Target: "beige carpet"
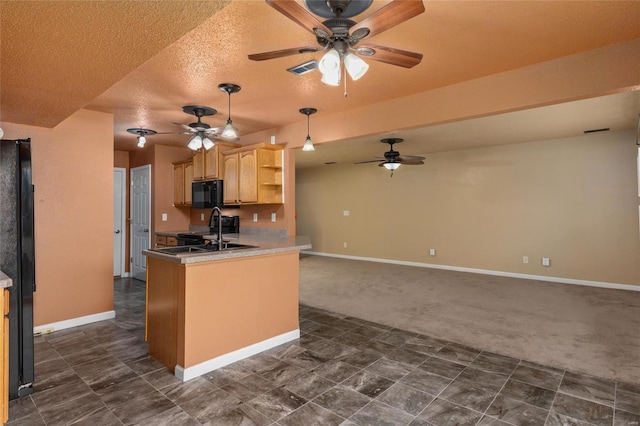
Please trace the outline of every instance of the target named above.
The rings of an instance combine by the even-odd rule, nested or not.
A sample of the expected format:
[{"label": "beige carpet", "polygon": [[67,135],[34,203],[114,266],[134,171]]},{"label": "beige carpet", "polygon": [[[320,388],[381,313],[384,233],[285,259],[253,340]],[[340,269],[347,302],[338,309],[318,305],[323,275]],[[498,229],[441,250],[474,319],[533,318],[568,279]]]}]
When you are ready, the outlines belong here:
[{"label": "beige carpet", "polygon": [[415,267],[305,255],[300,256],[300,299],[301,303],[427,335],[522,359],[615,380],[640,384],[640,292],[597,288]]}]

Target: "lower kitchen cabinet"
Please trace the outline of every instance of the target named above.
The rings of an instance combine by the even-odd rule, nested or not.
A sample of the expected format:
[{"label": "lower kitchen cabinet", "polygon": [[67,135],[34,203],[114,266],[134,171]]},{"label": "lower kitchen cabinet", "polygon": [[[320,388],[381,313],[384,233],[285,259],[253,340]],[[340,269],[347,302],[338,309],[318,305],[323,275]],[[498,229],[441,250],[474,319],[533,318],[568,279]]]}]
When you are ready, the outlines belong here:
[{"label": "lower kitchen cabinet", "polygon": [[165,247],[170,247],[177,246],[177,238],[172,236],[160,235],[156,234],[155,239],[155,246],[156,248]]},{"label": "lower kitchen cabinet", "polygon": [[2,378],[2,383],[0,386],[0,416],[1,414],[3,424],[8,421],[9,414],[8,410],[9,404],[9,351],[9,318],[8,320],[10,295],[8,289],[0,289],[0,306],[3,306],[3,320],[2,329],[0,337],[0,357],[2,358],[0,361],[0,375]]}]

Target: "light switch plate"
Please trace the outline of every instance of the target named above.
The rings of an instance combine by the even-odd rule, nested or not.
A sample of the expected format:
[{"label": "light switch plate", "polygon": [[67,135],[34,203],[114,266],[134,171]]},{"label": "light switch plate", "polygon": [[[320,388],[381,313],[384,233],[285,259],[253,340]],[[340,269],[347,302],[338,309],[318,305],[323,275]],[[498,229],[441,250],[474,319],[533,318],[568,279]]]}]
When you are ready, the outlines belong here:
[{"label": "light switch plate", "polygon": [[167,213],[162,213],[162,221],[166,221],[168,220],[168,216]]},{"label": "light switch plate", "polygon": [[271,214],[271,220],[272,222],[276,222],[276,214],[275,212]]},{"label": "light switch plate", "polygon": [[253,215],[253,222],[258,222],[258,215],[259,214],[255,213]]},{"label": "light switch plate", "polygon": [[203,222],[204,220],[204,215],[205,217],[204,213],[202,213],[200,214],[200,218]]},{"label": "light switch plate", "polygon": [[542,259],[542,266],[547,267],[551,266],[550,265],[550,258],[544,257]]},{"label": "light switch plate", "polygon": [[348,216],[350,215],[350,211],[348,210],[344,210],[343,212],[343,216]]}]

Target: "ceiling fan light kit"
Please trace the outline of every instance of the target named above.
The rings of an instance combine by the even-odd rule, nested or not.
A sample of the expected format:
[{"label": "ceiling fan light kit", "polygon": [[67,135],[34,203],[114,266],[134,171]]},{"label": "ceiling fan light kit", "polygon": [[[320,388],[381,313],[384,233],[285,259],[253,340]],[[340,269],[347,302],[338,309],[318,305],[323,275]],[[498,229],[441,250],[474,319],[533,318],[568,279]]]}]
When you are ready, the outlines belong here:
[{"label": "ceiling fan light kit", "polygon": [[[421,0],[393,0],[358,23],[349,19],[362,13],[371,6],[373,0],[304,0],[304,7],[295,1],[287,0],[265,0],[266,3],[314,35],[320,47],[316,48],[307,46],[247,55],[250,60],[260,61],[322,50],[328,50],[319,62],[318,67],[322,74],[321,82],[337,87],[340,83],[341,66],[343,65],[353,80],[359,79],[367,72],[369,65],[357,55],[366,56],[372,60],[407,68],[411,68],[421,62],[422,54],[389,47],[371,44],[358,44],[364,39],[387,30],[424,12],[425,8]],[[299,68],[294,66],[288,70]],[[317,17],[326,19],[321,21]]]},{"label": "ceiling fan light kit", "polygon": [[316,113],[318,109],[308,107],[307,108],[303,108],[299,110],[299,112],[306,115],[307,117],[307,136],[304,144],[302,150],[305,151],[313,151],[316,149],[315,148],[312,141],[310,137],[309,127],[310,123],[310,115]]},{"label": "ceiling fan light kit", "polygon": [[148,135],[152,135],[158,133],[155,131],[150,129],[140,128],[129,128],[131,129],[127,129],[127,132],[138,135],[137,138],[137,145],[139,148],[143,148],[145,146],[146,142],[146,136]]}]

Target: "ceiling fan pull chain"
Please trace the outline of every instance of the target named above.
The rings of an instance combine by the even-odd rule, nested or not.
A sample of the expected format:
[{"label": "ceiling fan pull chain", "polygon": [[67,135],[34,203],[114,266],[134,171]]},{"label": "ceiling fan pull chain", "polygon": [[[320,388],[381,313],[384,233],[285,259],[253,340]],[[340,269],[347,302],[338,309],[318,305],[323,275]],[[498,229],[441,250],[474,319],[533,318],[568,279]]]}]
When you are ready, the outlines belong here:
[{"label": "ceiling fan pull chain", "polygon": [[[344,79],[344,96],[346,99],[348,95],[347,92],[347,82],[348,78],[346,74],[343,71]],[[341,63],[341,65],[344,69],[344,64],[342,60]]]}]

